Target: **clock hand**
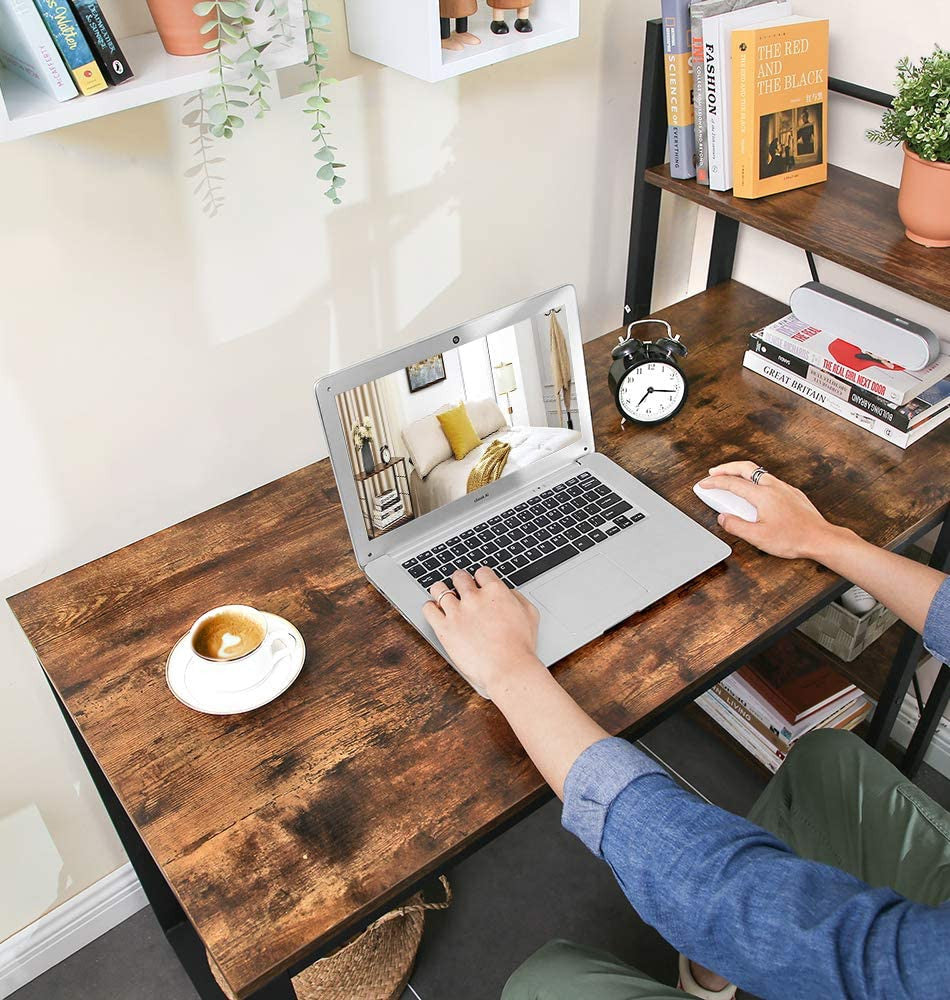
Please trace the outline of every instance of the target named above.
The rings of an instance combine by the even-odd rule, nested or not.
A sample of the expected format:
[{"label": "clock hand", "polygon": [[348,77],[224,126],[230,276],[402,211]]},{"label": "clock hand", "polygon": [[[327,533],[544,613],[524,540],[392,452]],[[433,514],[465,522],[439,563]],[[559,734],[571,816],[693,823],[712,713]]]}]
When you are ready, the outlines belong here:
[{"label": "clock hand", "polygon": [[650,393],[654,391],[652,387],[648,387],[644,395],[641,399],[637,404],[636,409],[646,400]]},{"label": "clock hand", "polygon": [[654,392],[671,393],[679,390],[668,389],[664,390],[665,389],[652,389],[649,391]]}]

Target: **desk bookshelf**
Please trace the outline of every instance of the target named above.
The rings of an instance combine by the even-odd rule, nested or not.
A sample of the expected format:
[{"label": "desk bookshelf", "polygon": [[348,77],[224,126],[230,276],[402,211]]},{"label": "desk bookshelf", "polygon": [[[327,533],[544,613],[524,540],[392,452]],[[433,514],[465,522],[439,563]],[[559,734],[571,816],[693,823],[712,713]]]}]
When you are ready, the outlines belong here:
[{"label": "desk bookshelf", "polygon": [[[667,129],[661,20],[647,21],[626,290],[627,321],[650,313],[662,190],[716,211],[706,291],[688,300],[694,315],[708,314],[708,322],[714,325],[717,292],[732,279],[739,226],[744,224],[943,309],[950,310],[950,271],[946,254],[908,241],[896,211],[897,189],[854,172],[829,164],[827,182],[752,200],[713,190],[692,180],[674,179],[665,163]],[[876,650],[875,644],[850,666],[831,656],[836,668],[868,691],[878,702],[866,739],[879,751],[885,747],[924,652],[921,637],[907,626],[893,649],[893,640]],[[902,452],[896,446],[882,443],[858,428],[854,446],[885,468],[895,464],[914,465],[926,453],[938,468],[946,468],[947,424]],[[920,720],[900,765],[907,775],[915,774],[950,700],[950,668],[944,663],[927,702],[920,706]],[[887,543],[892,549],[901,550],[940,523],[942,527],[930,563],[945,572],[950,571],[950,505],[944,503],[934,522]],[[832,77],[828,86],[832,92],[887,108],[891,96]],[[772,386],[781,409],[825,412],[780,387]],[[919,484],[911,480],[906,490],[925,489],[930,477],[922,472]],[[763,324],[751,313],[743,336]],[[887,498],[898,509],[901,502],[912,503],[910,495]],[[828,426],[847,423],[842,418],[826,414]],[[820,438],[814,439],[815,459],[821,461]],[[725,386],[736,374],[724,369],[722,382]],[[755,455],[754,437],[748,438],[748,452]],[[741,366],[740,350],[728,363]],[[883,662],[892,655],[886,670]]]}]

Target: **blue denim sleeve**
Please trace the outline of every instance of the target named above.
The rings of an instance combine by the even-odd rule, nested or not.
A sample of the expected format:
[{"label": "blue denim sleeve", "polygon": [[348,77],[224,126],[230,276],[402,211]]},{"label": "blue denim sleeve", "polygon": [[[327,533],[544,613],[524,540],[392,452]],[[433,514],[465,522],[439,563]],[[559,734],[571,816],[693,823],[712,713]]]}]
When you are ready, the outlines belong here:
[{"label": "blue denim sleeve", "polygon": [[909,902],[888,888],[873,889],[842,871],[800,858],[771,834],[684,791],[650,759],[622,740],[601,740],[578,757],[565,782],[563,824],[609,864],[622,890],[641,916],[679,950],[755,994],[775,1000],[840,996],[894,1000],[943,995],[950,978],[950,905],[929,907]]},{"label": "blue denim sleeve", "polygon": [[950,577],[948,577],[937,591],[928,613],[923,634],[924,645],[931,654],[944,663],[950,662]]}]

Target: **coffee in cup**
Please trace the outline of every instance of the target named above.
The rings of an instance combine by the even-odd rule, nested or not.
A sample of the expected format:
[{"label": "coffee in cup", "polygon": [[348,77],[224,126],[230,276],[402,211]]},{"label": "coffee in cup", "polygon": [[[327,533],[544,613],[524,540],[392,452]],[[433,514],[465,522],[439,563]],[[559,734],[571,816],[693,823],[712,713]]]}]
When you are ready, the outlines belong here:
[{"label": "coffee in cup", "polygon": [[249,606],[241,605],[228,605],[212,609],[201,616],[191,628],[190,641],[193,652],[202,659],[216,663],[227,663],[239,660],[255,652],[263,643],[267,635],[267,621],[261,612]]}]

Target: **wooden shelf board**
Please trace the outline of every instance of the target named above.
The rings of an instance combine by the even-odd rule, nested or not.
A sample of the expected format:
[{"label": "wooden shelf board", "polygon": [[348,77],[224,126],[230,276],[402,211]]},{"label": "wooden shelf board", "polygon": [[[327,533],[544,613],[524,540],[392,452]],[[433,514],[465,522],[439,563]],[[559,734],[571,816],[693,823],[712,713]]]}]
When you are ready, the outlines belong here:
[{"label": "wooden shelf board", "polygon": [[[130,81],[91,96],[79,96],[67,101],[59,102],[16,75],[0,68],[0,141],[8,141],[56,129],[199,90],[213,82],[213,61],[209,54],[183,57],[168,55],[156,32],[122,38],[120,43],[135,75]],[[263,62],[268,69],[279,69],[302,62],[305,57],[305,43],[302,32],[296,34],[292,44],[284,45],[274,42],[265,52]]]},{"label": "wooden shelf board", "polygon": [[896,209],[897,189],[864,176],[830,164],[827,182],[753,200],[734,198],[731,193],[715,192],[693,180],[680,180],[670,177],[669,164],[648,168],[644,176],[649,183],[862,274],[935,305],[950,311],[950,251],[926,248],[907,239]]}]

